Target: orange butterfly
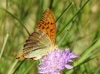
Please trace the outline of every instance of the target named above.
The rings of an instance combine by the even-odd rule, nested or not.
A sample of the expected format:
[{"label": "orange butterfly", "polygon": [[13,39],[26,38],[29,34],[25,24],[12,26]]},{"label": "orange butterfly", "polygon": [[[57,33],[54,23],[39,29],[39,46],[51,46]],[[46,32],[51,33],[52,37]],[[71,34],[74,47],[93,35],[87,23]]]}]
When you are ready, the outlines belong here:
[{"label": "orange butterfly", "polygon": [[56,49],[55,43],[56,33],[56,26],[55,22],[54,17],[50,9],[48,9],[44,11],[43,15],[41,20],[36,28],[36,30],[30,35],[26,41],[26,43],[24,45],[23,54],[17,56],[19,57],[16,58],[22,58],[20,57],[29,58],[35,60],[37,60],[41,58],[46,55],[52,51]]}]

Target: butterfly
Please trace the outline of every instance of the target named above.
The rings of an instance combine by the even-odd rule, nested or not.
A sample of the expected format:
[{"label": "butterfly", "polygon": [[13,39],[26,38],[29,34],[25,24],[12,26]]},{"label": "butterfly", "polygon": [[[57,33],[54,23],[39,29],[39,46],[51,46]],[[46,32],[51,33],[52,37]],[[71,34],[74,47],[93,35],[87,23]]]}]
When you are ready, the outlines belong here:
[{"label": "butterfly", "polygon": [[36,60],[40,59],[56,49],[57,48],[55,44],[56,34],[56,26],[54,17],[50,9],[46,9],[43,14],[42,17],[35,30],[32,34],[29,35],[28,40],[27,38],[25,45],[24,43],[23,54],[20,54],[16,57],[19,58],[23,57],[26,58]]}]

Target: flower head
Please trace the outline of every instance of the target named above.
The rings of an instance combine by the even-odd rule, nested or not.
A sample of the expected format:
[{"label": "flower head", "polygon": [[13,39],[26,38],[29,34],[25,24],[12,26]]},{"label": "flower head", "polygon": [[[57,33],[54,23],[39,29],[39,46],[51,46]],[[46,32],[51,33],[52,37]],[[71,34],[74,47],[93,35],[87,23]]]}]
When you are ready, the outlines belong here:
[{"label": "flower head", "polygon": [[39,74],[60,74],[60,73],[64,68],[71,69],[74,67],[72,66],[67,63],[72,62],[74,62],[72,60],[73,58],[77,58],[78,56],[73,52],[71,53],[69,49],[64,50],[66,51],[61,50],[57,49],[59,50],[56,50],[47,55],[41,62],[39,65]]}]

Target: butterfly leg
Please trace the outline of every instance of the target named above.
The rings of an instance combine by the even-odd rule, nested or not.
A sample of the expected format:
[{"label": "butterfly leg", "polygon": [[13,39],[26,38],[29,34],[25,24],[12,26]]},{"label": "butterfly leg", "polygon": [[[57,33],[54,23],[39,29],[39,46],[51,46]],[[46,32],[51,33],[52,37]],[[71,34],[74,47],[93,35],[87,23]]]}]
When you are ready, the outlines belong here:
[{"label": "butterfly leg", "polygon": [[36,61],[38,59],[35,57],[29,59]]},{"label": "butterfly leg", "polygon": [[16,58],[17,59],[25,57],[24,56],[24,54],[19,54]]}]

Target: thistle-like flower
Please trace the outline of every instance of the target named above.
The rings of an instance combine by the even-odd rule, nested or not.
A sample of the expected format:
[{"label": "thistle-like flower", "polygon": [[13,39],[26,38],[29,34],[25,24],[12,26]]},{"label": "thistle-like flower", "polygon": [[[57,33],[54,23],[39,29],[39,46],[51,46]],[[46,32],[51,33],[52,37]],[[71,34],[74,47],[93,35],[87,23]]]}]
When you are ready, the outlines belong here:
[{"label": "thistle-like flower", "polygon": [[56,50],[47,55],[44,59],[42,59],[41,63],[39,65],[39,74],[60,74],[60,73],[64,68],[71,69],[74,67],[72,66],[67,63],[72,62],[73,62],[72,59],[74,58],[78,58],[78,56],[73,52],[71,53],[69,49],[64,50],[66,51],[61,50],[57,49],[59,50]]}]

